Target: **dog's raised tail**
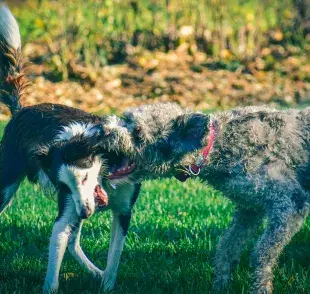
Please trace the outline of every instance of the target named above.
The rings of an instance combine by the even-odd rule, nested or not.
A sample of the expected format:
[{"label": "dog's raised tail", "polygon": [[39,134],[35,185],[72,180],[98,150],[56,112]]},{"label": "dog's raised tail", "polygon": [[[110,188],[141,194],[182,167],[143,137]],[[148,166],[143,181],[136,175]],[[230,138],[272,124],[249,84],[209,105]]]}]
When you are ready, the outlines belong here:
[{"label": "dog's raised tail", "polygon": [[21,50],[21,41],[18,24],[11,12],[5,3],[0,0],[0,101],[6,105],[10,110],[13,115],[16,112],[21,108],[20,99],[25,92],[25,90],[30,84],[24,76],[24,69],[26,65]]}]

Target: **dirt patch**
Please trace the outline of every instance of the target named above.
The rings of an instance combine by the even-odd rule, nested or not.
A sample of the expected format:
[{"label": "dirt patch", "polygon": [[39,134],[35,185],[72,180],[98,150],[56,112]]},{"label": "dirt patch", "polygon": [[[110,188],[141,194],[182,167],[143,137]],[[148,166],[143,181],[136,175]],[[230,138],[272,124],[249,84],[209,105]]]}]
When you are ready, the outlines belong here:
[{"label": "dirt patch", "polygon": [[[212,60],[205,54],[197,52],[188,55],[188,48],[182,47],[177,50],[166,53],[145,51],[136,53],[129,56],[124,64],[107,66],[102,69],[93,79],[89,79],[89,75],[85,69],[83,77],[77,81],[53,82],[49,79],[50,73],[45,65],[38,62],[38,57],[32,52],[29,58],[35,62],[28,70],[28,76],[33,82],[33,87],[31,91],[23,101],[23,105],[32,105],[44,102],[58,103],[80,108],[88,111],[101,113],[120,112],[129,107],[162,101],[174,101],[183,106],[201,110],[232,107],[240,105],[267,104],[274,104],[282,106],[293,106],[310,103],[310,65],[307,61],[307,55],[289,56],[282,57],[272,53],[269,48],[265,56],[261,56],[252,61],[244,62]],[[1,105],[1,114],[8,115],[7,110]],[[83,72],[83,68],[78,69]]]}]

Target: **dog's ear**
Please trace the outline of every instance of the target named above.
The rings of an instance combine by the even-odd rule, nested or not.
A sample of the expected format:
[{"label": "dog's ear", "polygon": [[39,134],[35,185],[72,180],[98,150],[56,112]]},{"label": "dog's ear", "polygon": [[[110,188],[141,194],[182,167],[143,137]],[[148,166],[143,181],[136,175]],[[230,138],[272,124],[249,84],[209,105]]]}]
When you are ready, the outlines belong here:
[{"label": "dog's ear", "polygon": [[189,152],[195,151],[197,149],[202,147],[203,139],[207,132],[209,127],[209,115],[201,113],[186,113],[179,116],[172,121],[171,132],[168,138],[169,145],[174,155],[178,155],[182,156]]},{"label": "dog's ear", "polygon": [[75,162],[81,159],[88,159],[90,162],[98,152],[97,153],[98,147],[98,140],[97,136],[95,136],[87,137],[82,135],[80,136],[76,136],[67,142],[62,146],[62,158],[65,162],[70,164],[71,163]]}]

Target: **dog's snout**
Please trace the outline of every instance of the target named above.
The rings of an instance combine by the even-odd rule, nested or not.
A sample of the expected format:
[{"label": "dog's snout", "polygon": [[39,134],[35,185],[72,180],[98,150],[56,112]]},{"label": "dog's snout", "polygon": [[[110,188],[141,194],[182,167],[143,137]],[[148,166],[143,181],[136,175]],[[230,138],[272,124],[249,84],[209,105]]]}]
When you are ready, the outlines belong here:
[{"label": "dog's snout", "polygon": [[85,207],[83,207],[80,212],[80,216],[82,219],[86,219],[90,217],[93,213],[93,211],[87,206]]}]

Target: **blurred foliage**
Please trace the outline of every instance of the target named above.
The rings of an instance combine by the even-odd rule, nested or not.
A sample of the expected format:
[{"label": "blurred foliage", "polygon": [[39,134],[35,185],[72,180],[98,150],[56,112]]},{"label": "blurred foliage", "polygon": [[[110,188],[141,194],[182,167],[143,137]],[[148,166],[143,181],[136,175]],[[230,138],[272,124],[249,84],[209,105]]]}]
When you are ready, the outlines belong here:
[{"label": "blurred foliage", "polygon": [[[41,42],[48,45],[48,54],[44,55],[44,62],[48,62],[56,78],[65,80],[69,78],[74,78],[78,70],[76,65],[81,65],[91,80],[96,80],[96,70],[108,63],[122,62],[134,47],[139,46],[150,50],[157,49],[165,51],[176,48],[185,43],[189,45],[188,50],[190,55],[198,50],[206,53],[221,60],[250,60],[259,54],[263,48],[272,44],[280,44],[285,48],[292,45],[304,49],[307,45],[307,29],[304,24],[302,4],[307,0],[284,0],[280,1],[256,0],[149,0],[131,1],[111,0],[101,1],[97,0],[53,1],[25,1],[21,4],[12,6],[20,24],[22,37],[25,42]],[[268,62],[272,66],[272,57]]]}]

